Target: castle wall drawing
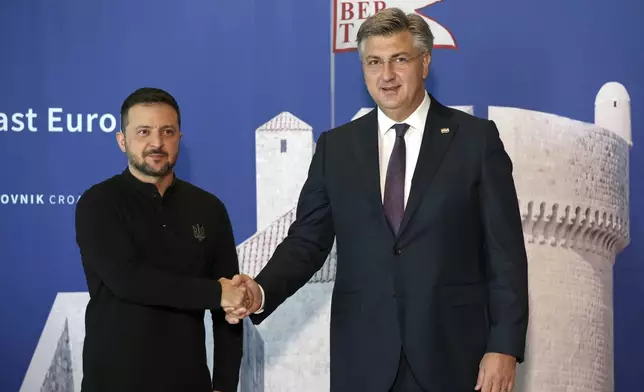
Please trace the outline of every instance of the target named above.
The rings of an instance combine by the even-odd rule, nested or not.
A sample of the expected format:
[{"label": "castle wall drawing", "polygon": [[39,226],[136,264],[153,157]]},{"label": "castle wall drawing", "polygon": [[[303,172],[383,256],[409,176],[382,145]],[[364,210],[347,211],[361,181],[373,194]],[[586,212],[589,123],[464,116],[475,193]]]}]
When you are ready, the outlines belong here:
[{"label": "castle wall drawing", "polygon": [[[519,377],[515,391],[526,392],[558,391],[575,392],[608,392],[613,390],[613,348],[612,269],[616,256],[629,242],[629,151],[631,146],[630,99],[623,85],[611,81],[600,88],[595,100],[595,123],[587,123],[555,115],[518,108],[490,106],[487,117],[495,122],[513,164],[529,261],[530,318],[526,363],[519,367]],[[329,390],[329,313],[337,259],[334,247],[323,268],[259,327],[245,320],[246,340],[240,390],[275,392],[299,391],[320,392]],[[257,232],[237,246],[241,271],[255,277],[267,262],[295,218],[295,208],[315,146],[312,127],[289,112],[283,112],[256,129]],[[88,297],[87,293],[60,293],[55,301],[23,383],[21,392],[79,391],[82,376],[81,357],[84,333],[83,316]],[[208,334],[206,344],[212,345],[210,317],[207,313]],[[353,118],[360,117],[373,109],[363,107]],[[472,106],[453,106],[471,114]]]}]

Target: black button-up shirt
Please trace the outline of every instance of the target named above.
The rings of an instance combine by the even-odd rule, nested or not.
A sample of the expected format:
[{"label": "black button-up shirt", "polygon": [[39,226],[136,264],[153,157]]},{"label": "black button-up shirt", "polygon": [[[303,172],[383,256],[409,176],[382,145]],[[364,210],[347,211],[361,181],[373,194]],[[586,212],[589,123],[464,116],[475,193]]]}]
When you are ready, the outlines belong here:
[{"label": "black button-up shirt", "polygon": [[[93,186],[82,195],[76,207],[76,238],[79,246],[90,295],[86,313],[86,334],[83,351],[83,392],[210,392],[214,389],[224,392],[236,392],[242,353],[243,324],[231,325],[226,322],[221,307],[221,286],[216,280],[221,277],[232,278],[239,270],[232,228],[225,206],[217,197],[177,178],[161,197],[155,185],[138,181],[127,168],[123,173]],[[213,314],[214,336],[214,377],[211,381],[206,358],[204,312],[208,308]]]}]

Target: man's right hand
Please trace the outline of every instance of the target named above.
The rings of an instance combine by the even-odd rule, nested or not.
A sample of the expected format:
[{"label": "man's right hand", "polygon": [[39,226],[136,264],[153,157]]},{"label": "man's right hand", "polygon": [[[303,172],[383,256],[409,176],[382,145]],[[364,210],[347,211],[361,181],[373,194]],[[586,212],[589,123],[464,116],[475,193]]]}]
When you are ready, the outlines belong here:
[{"label": "man's right hand", "polygon": [[226,312],[226,320],[231,324],[237,324],[242,319],[256,312],[260,309],[263,300],[261,288],[250,276],[243,274],[239,275],[235,275],[231,282],[245,288],[247,301],[244,308],[238,307],[224,307],[224,311]]},{"label": "man's right hand", "polygon": [[224,309],[230,309],[232,308],[240,311],[249,308],[253,302],[252,293],[250,296],[245,285],[241,284],[241,277],[237,275],[231,280],[224,278],[219,279],[222,288],[221,301],[220,305]]}]

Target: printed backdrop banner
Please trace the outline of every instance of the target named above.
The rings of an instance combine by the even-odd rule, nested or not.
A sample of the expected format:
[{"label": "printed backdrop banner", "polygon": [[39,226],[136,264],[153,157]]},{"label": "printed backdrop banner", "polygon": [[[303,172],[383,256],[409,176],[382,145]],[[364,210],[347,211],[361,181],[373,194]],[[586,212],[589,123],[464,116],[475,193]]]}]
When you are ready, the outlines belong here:
[{"label": "printed backdrop banner", "polygon": [[[87,289],[74,234],[74,208],[84,189],[123,170],[127,161],[116,145],[120,104],[131,91],[142,86],[162,87],[175,96],[181,107],[184,133],[177,175],[221,197],[230,212],[243,271],[254,276],[292,223],[295,203],[310,161],[313,143],[320,133],[368,112],[374,105],[365,88],[355,42],[357,30],[366,17],[385,7],[397,6],[425,17],[437,38],[427,87],[442,103],[495,121],[514,164],[530,261],[531,318],[527,363],[522,366],[518,390],[613,391],[637,391],[644,383],[644,263],[644,156],[638,143],[644,122],[644,55],[642,49],[644,3],[624,0],[611,1],[347,0],[190,1],[150,0],[126,1],[30,0],[0,3],[0,198],[0,348],[0,391],[79,391]],[[248,324],[242,387],[245,391],[328,390],[328,309],[335,271],[335,250],[323,269],[270,320],[257,328]]]}]

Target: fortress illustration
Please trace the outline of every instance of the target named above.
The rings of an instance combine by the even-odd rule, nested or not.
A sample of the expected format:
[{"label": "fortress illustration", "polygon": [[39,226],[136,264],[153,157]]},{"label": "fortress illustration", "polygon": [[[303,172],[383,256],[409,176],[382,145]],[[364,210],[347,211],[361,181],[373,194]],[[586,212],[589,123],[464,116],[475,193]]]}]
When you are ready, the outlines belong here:
[{"label": "fortress illustration", "polygon": [[[520,392],[562,391],[571,392],[608,392],[613,390],[613,306],[612,269],[616,256],[629,242],[629,153],[631,142],[630,98],[623,85],[611,81],[602,86],[595,98],[595,123],[587,123],[551,114],[510,107],[488,107],[488,119],[495,121],[513,164],[529,261],[530,316],[526,363],[519,366],[519,376],[514,390]],[[240,390],[275,392],[297,391],[320,392],[329,391],[329,314],[336,267],[335,245],[323,268],[259,327],[245,320],[245,356],[243,361]],[[295,208],[315,147],[312,127],[288,112],[283,112],[256,129],[257,232],[237,247],[241,271],[255,277],[267,262],[295,219]],[[84,314],[88,293],[60,293],[56,298],[21,388],[21,392],[80,391],[82,346],[84,335]],[[207,345],[212,346],[211,319],[206,314]],[[353,118],[360,117],[373,109],[363,107]],[[473,114],[473,106],[452,106]]]}]

